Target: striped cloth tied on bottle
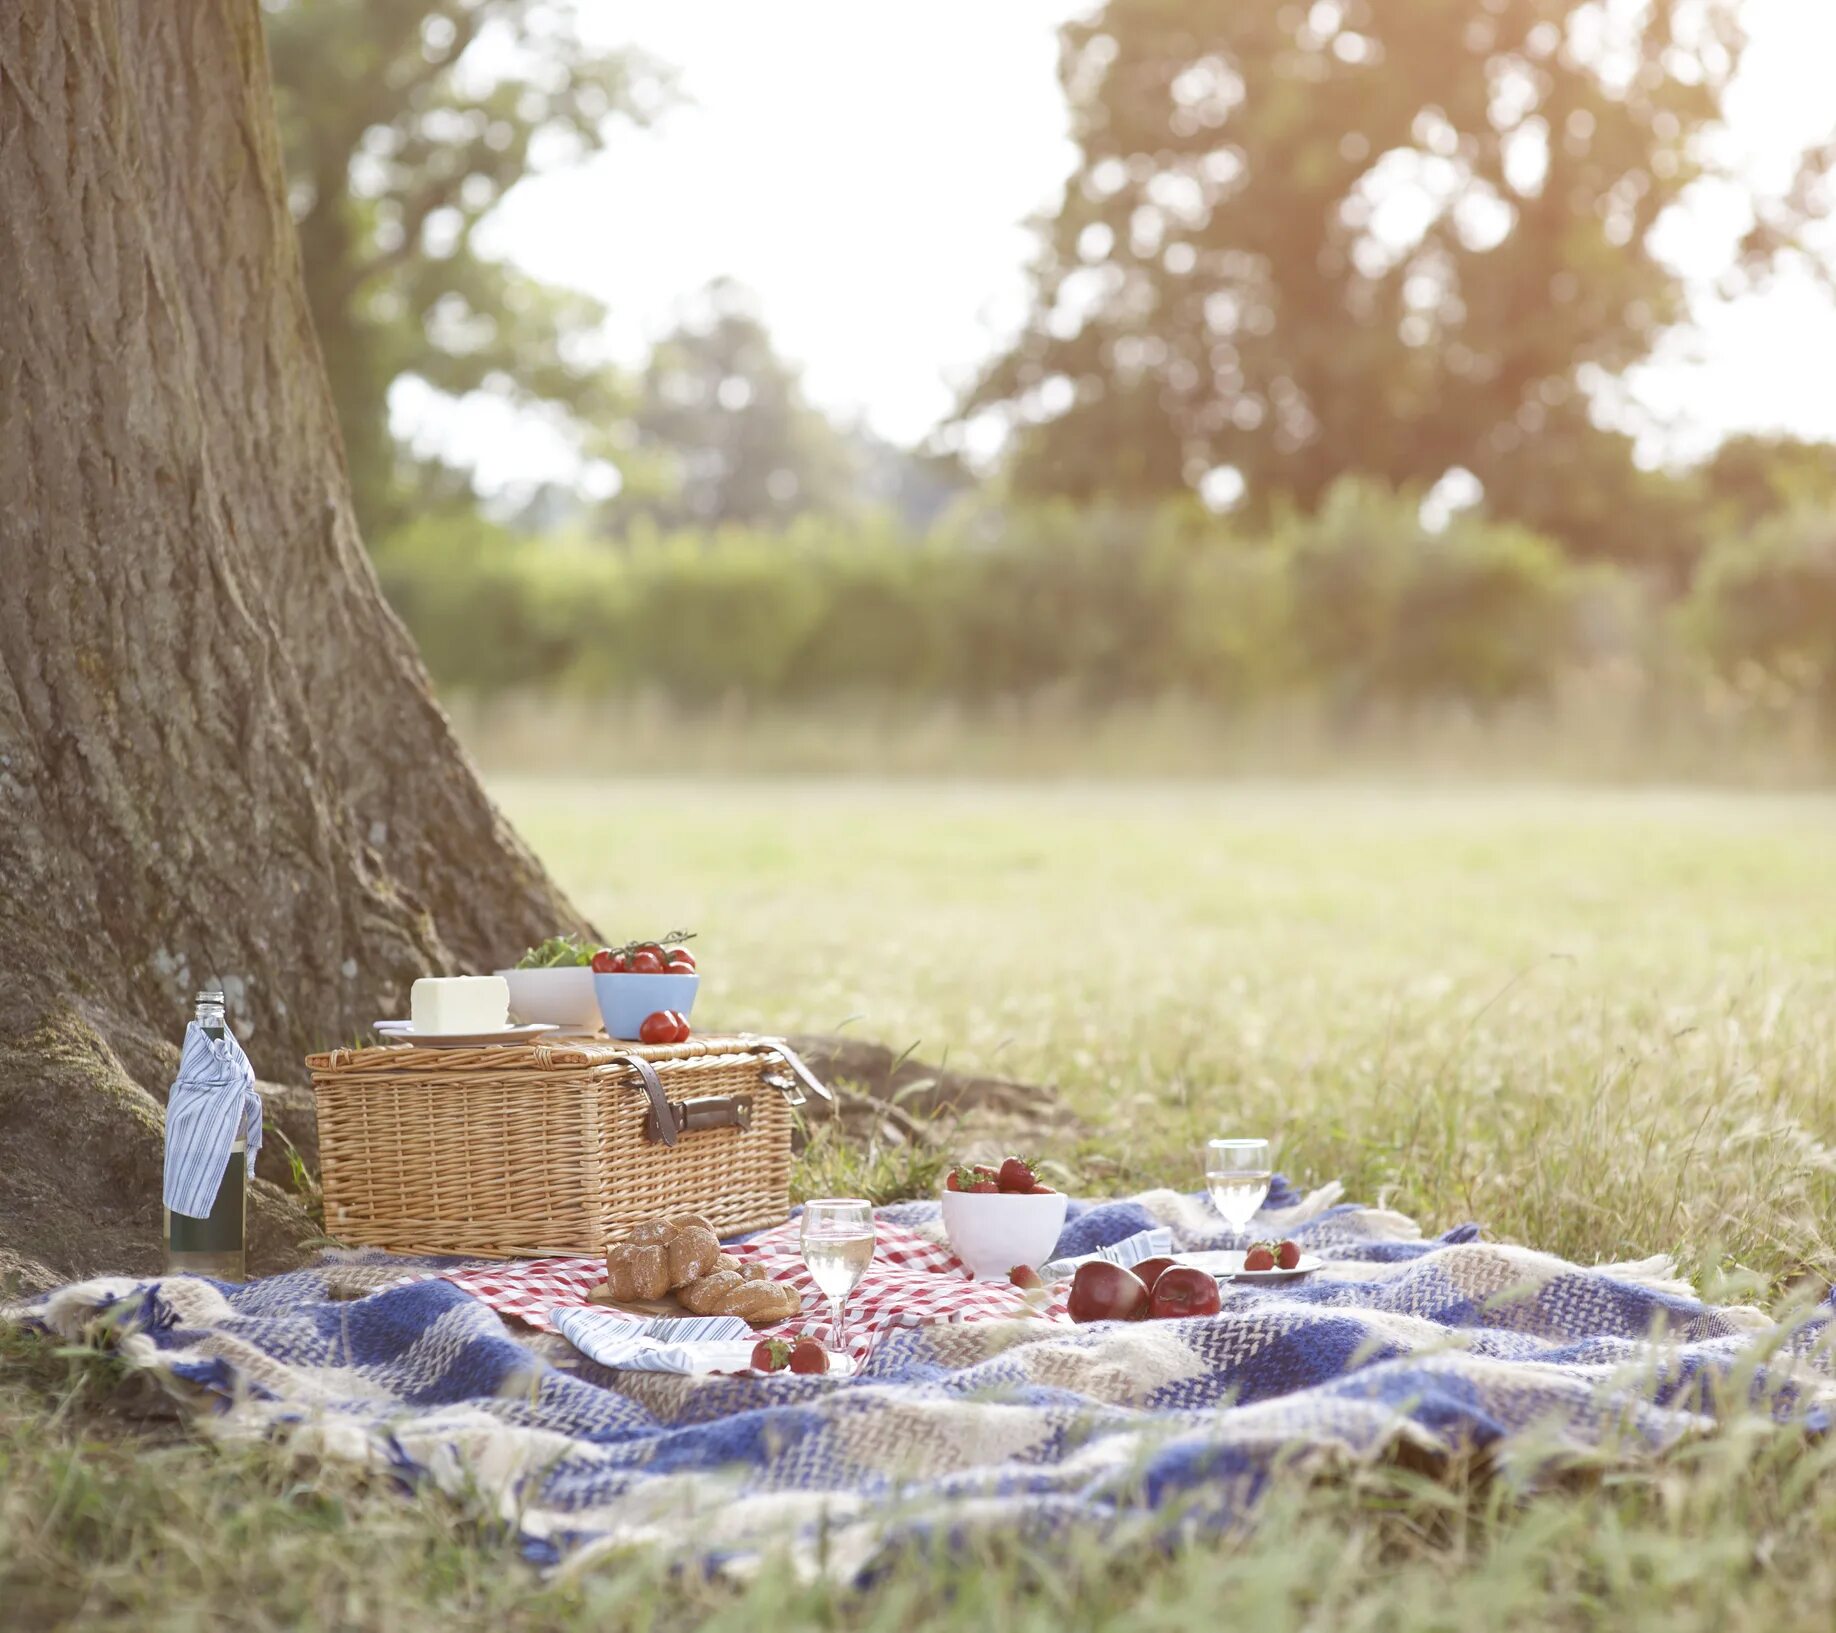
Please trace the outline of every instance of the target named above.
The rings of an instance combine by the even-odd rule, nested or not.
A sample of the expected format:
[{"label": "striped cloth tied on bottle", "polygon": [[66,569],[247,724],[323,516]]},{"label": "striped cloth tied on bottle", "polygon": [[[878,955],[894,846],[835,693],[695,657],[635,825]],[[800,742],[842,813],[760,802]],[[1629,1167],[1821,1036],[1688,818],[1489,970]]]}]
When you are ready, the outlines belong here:
[{"label": "striped cloth tied on bottle", "polygon": [[263,1108],[251,1065],[232,1033],[213,1040],[195,1020],[187,1026],[177,1078],[170,1087],[166,1116],[164,1203],[171,1212],[198,1220],[210,1216],[235,1139],[245,1137],[249,1171],[261,1144]]}]

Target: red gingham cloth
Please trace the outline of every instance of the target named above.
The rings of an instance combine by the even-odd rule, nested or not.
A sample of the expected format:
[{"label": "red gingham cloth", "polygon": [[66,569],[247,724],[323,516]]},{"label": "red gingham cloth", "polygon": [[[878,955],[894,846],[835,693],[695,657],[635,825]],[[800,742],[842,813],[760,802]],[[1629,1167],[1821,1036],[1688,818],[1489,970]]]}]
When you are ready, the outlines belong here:
[{"label": "red gingham cloth", "polygon": [[[947,1248],[883,1220],[875,1220],[875,1259],[847,1304],[848,1348],[857,1361],[866,1359],[879,1335],[889,1328],[943,1322],[1015,1319],[1037,1314],[1063,1319],[1069,1283],[1048,1285],[1049,1300],[1036,1307],[1011,1285],[970,1280],[965,1265]],[[442,1273],[449,1280],[500,1312],[544,1331],[554,1330],[547,1313],[557,1307],[587,1305],[587,1293],[606,1279],[604,1261],[597,1258],[551,1258],[464,1268]],[[798,1318],[759,1330],[761,1336],[792,1337],[809,1330],[826,1341],[832,1336],[829,1308],[802,1262],[797,1219],[725,1250],[740,1260],[759,1263],[771,1278],[796,1286],[804,1302]]]}]

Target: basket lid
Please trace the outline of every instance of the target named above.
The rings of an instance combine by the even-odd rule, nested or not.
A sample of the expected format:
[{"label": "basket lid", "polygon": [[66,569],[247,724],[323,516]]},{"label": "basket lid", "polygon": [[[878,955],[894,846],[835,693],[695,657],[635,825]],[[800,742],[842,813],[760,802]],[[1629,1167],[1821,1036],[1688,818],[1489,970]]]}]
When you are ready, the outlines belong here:
[{"label": "basket lid", "polygon": [[635,1058],[649,1062],[690,1061],[706,1057],[785,1053],[783,1041],[751,1034],[698,1035],[681,1044],[653,1045],[602,1039],[543,1039],[532,1043],[436,1048],[403,1043],[354,1048],[346,1046],[306,1056],[306,1066],[313,1072],[377,1072],[443,1075],[480,1070],[495,1075],[525,1072],[577,1073],[599,1067],[627,1064]]}]

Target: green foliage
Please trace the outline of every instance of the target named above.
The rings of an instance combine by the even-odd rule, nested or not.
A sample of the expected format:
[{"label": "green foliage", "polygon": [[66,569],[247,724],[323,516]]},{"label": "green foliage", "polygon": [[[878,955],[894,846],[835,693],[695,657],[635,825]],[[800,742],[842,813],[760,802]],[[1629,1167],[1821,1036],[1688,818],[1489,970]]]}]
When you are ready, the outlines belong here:
[{"label": "green foliage", "polygon": [[515,966],[519,970],[567,968],[591,965],[597,949],[584,943],[572,935],[550,936],[537,945],[526,950]]},{"label": "green foliage", "polygon": [[[265,0],[269,49],[306,287],[343,434],[359,518],[369,532],[400,521],[412,493],[443,473],[423,473],[395,447],[388,424],[388,393],[395,380],[412,374],[444,394],[492,391],[518,402],[549,404],[582,421],[601,420],[620,400],[620,385],[606,370],[576,361],[581,338],[599,327],[604,310],[589,297],[543,284],[475,247],[476,232],[525,174],[598,151],[615,120],[644,120],[662,101],[664,80],[655,66],[628,53],[594,51],[584,43],[568,0]],[[495,68],[487,73],[474,47],[486,39]]]},{"label": "green foliage", "polygon": [[1572,650],[1574,575],[1552,544],[1523,530],[1460,517],[1438,535],[1424,528],[1417,504],[1352,481],[1331,490],[1317,515],[1292,525],[1286,539],[1293,629],[1304,672],[1350,704],[1375,700],[1461,698],[1484,705],[1543,688]]},{"label": "green foliage", "polygon": [[1195,507],[962,509],[919,538],[886,521],[809,517],[780,532],[727,527],[710,533],[640,533],[623,548],[522,538],[480,521],[422,521],[378,546],[381,580],[442,686],[479,694],[558,687],[596,696],[655,690],[692,704],[736,694],[758,701],[897,695],[979,704],[1055,691],[1091,706],[1182,695],[1229,707],[1278,690],[1320,688],[1352,705],[1462,698],[1482,705],[1538,691],[1570,653],[1574,576],[1550,545],[1519,530],[1462,518],[1441,535],[1425,530],[1413,502],[1347,484],[1315,519],[1290,522],[1270,540],[1248,540]]},{"label": "green foliage", "polygon": [[846,1137],[835,1122],[817,1125],[796,1161],[790,1184],[794,1202],[814,1197],[860,1197],[878,1206],[936,1195],[949,1157],[942,1151],[910,1144],[888,1145],[873,1140],[864,1146]]},{"label": "green foliage", "polygon": [[1828,713],[1836,716],[1836,509],[1805,509],[1765,521],[1751,533],[1722,543],[1705,558],[1685,615],[1708,657],[1723,674],[1738,683],[1760,684],[1817,699]]},{"label": "green foliage", "polygon": [[1836,511],[1836,445],[1789,438],[1745,435],[1729,438],[1721,444],[1699,472],[1702,500],[1710,507],[1718,531],[1725,533],[1746,529],[1782,512],[1811,509]]},{"label": "green foliage", "polygon": [[[1652,250],[1652,227],[1714,160],[1708,140],[1743,49],[1732,0],[1605,7],[1588,0],[1333,0],[1313,7],[1284,0],[1114,0],[1065,28],[1061,71],[1080,159],[1043,237],[1031,322],[964,401],[964,417],[990,412],[1015,429],[1009,476],[1021,493],[1153,500],[1229,468],[1245,479],[1251,515],[1266,519],[1285,499],[1311,511],[1345,472],[1426,490],[1453,468],[1478,477],[1492,515],[1517,519],[1590,556],[1669,547],[1686,512],[1677,483],[1634,469],[1629,439],[1591,422],[1593,385],[1641,359],[1683,310],[1680,278]],[[1784,198],[1756,203],[1763,225],[1741,247],[1748,268],[1762,271],[1811,207],[1803,178]],[[1812,176],[1831,156],[1814,152],[1804,162]]]}]

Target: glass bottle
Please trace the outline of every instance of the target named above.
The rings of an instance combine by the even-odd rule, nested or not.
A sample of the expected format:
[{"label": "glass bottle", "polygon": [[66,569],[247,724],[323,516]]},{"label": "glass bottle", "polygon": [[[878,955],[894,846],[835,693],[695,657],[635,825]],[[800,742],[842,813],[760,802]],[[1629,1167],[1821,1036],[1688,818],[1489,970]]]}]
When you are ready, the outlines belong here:
[{"label": "glass bottle", "polygon": [[[239,1133],[232,1145],[226,1168],[209,1216],[199,1220],[165,1210],[166,1266],[168,1274],[193,1274],[225,1281],[244,1281],[246,1272],[246,1141]],[[224,996],[220,990],[208,990],[197,993],[196,1022],[209,1038],[221,1041],[226,1031]]]}]

